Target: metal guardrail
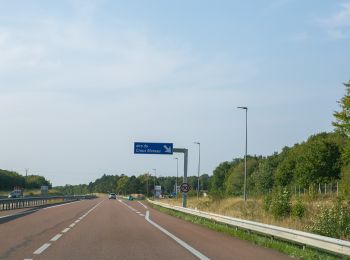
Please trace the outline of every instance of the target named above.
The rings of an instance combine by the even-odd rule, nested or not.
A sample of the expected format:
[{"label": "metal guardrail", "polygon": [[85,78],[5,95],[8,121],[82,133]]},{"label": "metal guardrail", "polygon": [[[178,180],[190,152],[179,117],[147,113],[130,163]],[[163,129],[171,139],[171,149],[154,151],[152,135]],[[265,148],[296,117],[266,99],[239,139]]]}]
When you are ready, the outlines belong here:
[{"label": "metal guardrail", "polygon": [[55,203],[55,201],[63,202],[79,200],[86,199],[91,199],[96,198],[96,195],[78,195],[74,196],[56,196],[34,197],[16,198],[0,199],[0,211],[5,210],[10,210],[29,207],[35,207],[45,205],[51,203]]},{"label": "metal guardrail", "polygon": [[156,201],[148,200],[150,203],[170,209],[193,215],[212,220],[232,226],[252,231],[266,235],[279,238],[285,240],[294,242],[301,245],[308,246],[321,249],[335,253],[350,256],[350,241],[347,241],[328,237],[291,229],[245,220],[240,219],[202,211],[176,206],[174,206]]}]

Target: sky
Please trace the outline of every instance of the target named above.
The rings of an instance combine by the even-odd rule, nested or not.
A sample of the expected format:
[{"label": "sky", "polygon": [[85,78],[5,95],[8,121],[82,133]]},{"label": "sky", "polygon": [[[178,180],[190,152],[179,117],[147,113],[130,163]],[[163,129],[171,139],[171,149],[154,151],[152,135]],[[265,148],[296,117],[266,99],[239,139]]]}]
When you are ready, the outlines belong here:
[{"label": "sky", "polygon": [[176,162],[173,157],[179,157],[180,175],[183,171],[183,155],[133,155],[133,142],[140,141],[174,143],[174,147],[190,149],[188,175],[197,175],[198,147],[194,142],[201,142],[201,173],[211,174],[219,163],[245,155],[245,112],[236,106],[248,106],[248,154],[266,156],[299,142],[305,141],[310,135],[332,130],[333,112],[339,109],[337,102],[345,92],[343,82],[350,80],[350,1],[321,0],[316,2],[299,0],[229,1],[182,0],[174,1],[139,0],[61,1],[0,1],[0,168],[24,173],[27,167],[30,174],[44,175],[55,185],[88,183],[105,174],[139,175],[156,169],[157,176],[176,176]]}]

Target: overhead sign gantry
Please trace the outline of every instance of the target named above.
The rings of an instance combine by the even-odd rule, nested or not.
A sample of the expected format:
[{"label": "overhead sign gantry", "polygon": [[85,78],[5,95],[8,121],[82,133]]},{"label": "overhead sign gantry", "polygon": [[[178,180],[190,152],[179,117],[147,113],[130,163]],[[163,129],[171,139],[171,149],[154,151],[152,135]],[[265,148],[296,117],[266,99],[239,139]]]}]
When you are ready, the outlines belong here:
[{"label": "overhead sign gantry", "polygon": [[[184,172],[183,183],[187,183],[187,179],[188,157],[188,149],[182,148],[173,148],[173,143],[160,143],[140,142],[134,142],[134,154],[154,154],[167,155],[171,155],[174,153],[183,153],[184,155]],[[187,195],[186,188],[182,194],[182,206],[185,207],[187,206]]]}]

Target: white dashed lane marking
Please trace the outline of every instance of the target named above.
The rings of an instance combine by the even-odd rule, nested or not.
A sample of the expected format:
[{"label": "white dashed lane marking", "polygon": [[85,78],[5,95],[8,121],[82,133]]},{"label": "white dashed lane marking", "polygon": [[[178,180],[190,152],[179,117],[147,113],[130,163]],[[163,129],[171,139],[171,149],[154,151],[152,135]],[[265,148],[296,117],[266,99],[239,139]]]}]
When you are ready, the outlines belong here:
[{"label": "white dashed lane marking", "polygon": [[69,228],[65,228],[63,231],[62,229],[62,233],[65,233],[69,231],[71,229]]},{"label": "white dashed lane marking", "polygon": [[[101,201],[93,207],[82,216],[73,223],[69,225],[70,226],[61,231],[62,232],[58,234],[53,237],[52,237],[50,241],[53,242],[57,241],[62,235],[63,237],[63,233],[65,233],[67,232],[72,228],[81,220],[85,217],[92,211],[102,203],[104,201]],[[51,243],[45,243],[39,248],[35,251],[33,253],[34,255],[38,255],[42,253],[44,251],[50,246],[51,246]],[[27,260],[31,260],[33,259],[29,259]]]},{"label": "white dashed lane marking", "polygon": [[58,240],[62,235],[63,234],[58,234],[56,235],[49,241],[53,242]]},{"label": "white dashed lane marking", "polygon": [[51,244],[50,243],[46,243],[44,244],[33,253],[34,254],[38,254],[36,255],[40,254],[48,248]]}]

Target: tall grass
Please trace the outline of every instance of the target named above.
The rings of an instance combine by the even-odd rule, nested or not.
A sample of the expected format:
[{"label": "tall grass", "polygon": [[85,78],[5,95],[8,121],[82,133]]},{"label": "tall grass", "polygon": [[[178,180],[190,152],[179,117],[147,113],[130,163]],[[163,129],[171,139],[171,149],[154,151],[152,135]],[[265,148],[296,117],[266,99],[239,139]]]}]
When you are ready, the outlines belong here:
[{"label": "tall grass", "polygon": [[[322,196],[314,197],[306,195],[302,195],[300,196],[293,196],[291,199],[292,208],[300,207],[300,202],[302,202],[304,209],[303,215],[301,218],[297,216],[298,212],[282,218],[276,218],[269,212],[264,209],[264,202],[263,197],[248,198],[246,202],[240,197],[232,197],[217,199],[206,197],[199,198],[193,197],[188,198],[188,207],[200,210],[219,214],[268,224],[305,231],[309,231],[308,227],[312,226],[314,218],[321,214],[321,210],[325,208],[329,208],[336,203],[336,196]],[[181,198],[176,199],[169,199],[163,200],[163,202],[180,206],[181,204]]]}]

